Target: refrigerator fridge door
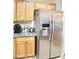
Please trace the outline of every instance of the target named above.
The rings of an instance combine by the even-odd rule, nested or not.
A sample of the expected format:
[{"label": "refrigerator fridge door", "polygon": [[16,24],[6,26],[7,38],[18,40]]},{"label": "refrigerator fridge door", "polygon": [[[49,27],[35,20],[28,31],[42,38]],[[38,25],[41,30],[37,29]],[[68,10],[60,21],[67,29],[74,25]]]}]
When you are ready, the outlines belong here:
[{"label": "refrigerator fridge door", "polygon": [[64,56],[63,49],[64,48],[63,45],[64,45],[63,42],[64,42],[63,37],[63,12],[61,11],[53,11],[53,20],[54,24],[53,29],[53,33],[51,41],[51,49],[49,50],[51,50],[50,54],[51,52],[50,57],[51,58],[56,57],[60,57],[63,53]]}]

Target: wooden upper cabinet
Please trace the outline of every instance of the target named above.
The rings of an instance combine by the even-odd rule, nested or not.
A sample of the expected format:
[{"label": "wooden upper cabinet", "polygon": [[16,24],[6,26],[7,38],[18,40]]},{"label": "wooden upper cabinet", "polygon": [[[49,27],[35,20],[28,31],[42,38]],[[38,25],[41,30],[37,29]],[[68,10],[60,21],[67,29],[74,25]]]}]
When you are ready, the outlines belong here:
[{"label": "wooden upper cabinet", "polygon": [[46,4],[39,3],[35,3],[35,9],[46,9]]},{"label": "wooden upper cabinet", "polygon": [[25,0],[14,0],[17,2],[23,2]]},{"label": "wooden upper cabinet", "polygon": [[56,4],[47,4],[46,7],[46,9],[51,10],[56,10]]},{"label": "wooden upper cabinet", "polygon": [[56,4],[51,4],[39,3],[35,3],[35,9],[40,9],[51,10],[56,10]]},{"label": "wooden upper cabinet", "polygon": [[25,19],[26,18],[25,20],[33,20],[34,18],[34,3],[28,2],[26,2],[26,13],[25,11],[26,15]]},{"label": "wooden upper cabinet", "polygon": [[54,4],[38,3],[28,2],[26,2],[23,0],[15,0],[14,5],[15,6],[14,9],[15,9],[14,12],[14,21],[21,21],[19,20],[23,21],[34,20],[34,9],[43,9],[46,10],[44,9],[48,10],[46,9],[51,10],[49,9],[55,10],[56,9],[56,5]]},{"label": "wooden upper cabinet", "polygon": [[16,19],[19,20],[25,20],[25,2],[17,2],[16,11]]},{"label": "wooden upper cabinet", "polygon": [[14,19],[13,17],[14,20],[12,21],[16,21],[16,2],[14,0]]}]

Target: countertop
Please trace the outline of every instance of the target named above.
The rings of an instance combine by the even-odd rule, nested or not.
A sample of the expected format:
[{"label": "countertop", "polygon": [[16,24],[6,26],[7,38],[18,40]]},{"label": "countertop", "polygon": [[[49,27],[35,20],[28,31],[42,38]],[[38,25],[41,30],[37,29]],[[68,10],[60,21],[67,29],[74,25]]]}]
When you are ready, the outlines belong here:
[{"label": "countertop", "polygon": [[14,33],[14,36],[12,37],[25,37],[29,36],[29,37],[33,36],[37,36],[36,32],[31,33],[27,33],[23,32],[25,33]]}]

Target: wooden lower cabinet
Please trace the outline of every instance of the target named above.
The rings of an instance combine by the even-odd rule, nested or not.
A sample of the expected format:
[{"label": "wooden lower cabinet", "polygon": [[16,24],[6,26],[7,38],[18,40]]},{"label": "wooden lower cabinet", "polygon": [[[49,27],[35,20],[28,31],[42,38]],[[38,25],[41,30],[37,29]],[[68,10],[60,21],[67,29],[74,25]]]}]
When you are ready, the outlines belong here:
[{"label": "wooden lower cabinet", "polygon": [[27,57],[34,56],[35,54],[35,37],[24,37],[20,38],[16,38],[16,40],[14,44],[16,47],[14,47],[14,50],[16,50],[14,55],[16,55],[15,58],[16,59],[16,58],[20,58],[24,57],[22,58]]},{"label": "wooden lower cabinet", "polygon": [[17,54],[16,53],[17,57],[25,57],[26,55],[25,44],[25,42],[16,41],[18,42],[16,42],[17,46],[16,44],[16,50],[17,50],[16,52]]},{"label": "wooden lower cabinet", "polygon": [[27,40],[26,47],[26,55],[29,56],[34,56],[35,54],[35,41],[33,40]]}]

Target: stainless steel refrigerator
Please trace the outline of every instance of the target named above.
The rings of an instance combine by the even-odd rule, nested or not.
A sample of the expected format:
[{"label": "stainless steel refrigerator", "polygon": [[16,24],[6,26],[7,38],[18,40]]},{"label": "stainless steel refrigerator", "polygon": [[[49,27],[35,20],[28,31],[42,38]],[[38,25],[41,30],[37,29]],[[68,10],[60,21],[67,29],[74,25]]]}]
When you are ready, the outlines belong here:
[{"label": "stainless steel refrigerator", "polygon": [[63,16],[63,11],[59,11],[47,10],[35,10],[35,14],[34,12],[35,18],[35,26],[37,34],[37,56],[36,54],[37,59],[49,59],[58,58],[64,55],[64,39],[63,36],[64,38],[63,33],[64,33],[63,28],[63,21],[64,23]]}]

